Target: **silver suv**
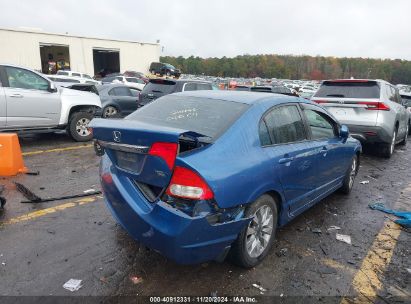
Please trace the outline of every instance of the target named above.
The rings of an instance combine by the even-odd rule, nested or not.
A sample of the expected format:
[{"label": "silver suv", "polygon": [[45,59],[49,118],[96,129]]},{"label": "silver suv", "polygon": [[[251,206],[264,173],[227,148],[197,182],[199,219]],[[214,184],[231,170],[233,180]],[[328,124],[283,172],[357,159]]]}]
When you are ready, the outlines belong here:
[{"label": "silver suv", "polygon": [[311,100],[322,105],[328,109],[341,123],[347,125],[352,136],[364,143],[378,144],[381,148],[381,152],[384,157],[390,158],[397,143],[405,145],[407,140],[410,118],[409,114],[399,95],[398,89],[386,81],[380,80],[354,79],[342,79],[340,80],[327,80],[323,82]]}]

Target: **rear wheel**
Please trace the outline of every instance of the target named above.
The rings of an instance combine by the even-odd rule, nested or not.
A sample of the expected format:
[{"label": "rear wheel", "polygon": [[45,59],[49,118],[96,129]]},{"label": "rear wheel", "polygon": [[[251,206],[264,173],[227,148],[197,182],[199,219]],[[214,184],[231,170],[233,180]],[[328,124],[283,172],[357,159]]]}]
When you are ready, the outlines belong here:
[{"label": "rear wheel", "polygon": [[407,142],[409,131],[409,125],[407,124],[406,130],[404,138],[399,144],[403,146],[404,146],[408,143]]},{"label": "rear wheel", "polygon": [[252,219],[247,227],[242,230],[232,247],[230,252],[230,256],[233,262],[238,265],[247,268],[251,268],[259,264],[265,257],[268,253],[274,242],[278,219],[278,213],[276,203],[272,197],[268,195],[263,195],[247,208],[245,215],[247,217],[252,217]]},{"label": "rear wheel", "polygon": [[89,128],[89,124],[90,122],[93,118],[93,114],[86,112],[77,112],[71,115],[70,119],[68,129],[70,136],[76,141],[82,142],[91,140],[92,138],[92,134]]},{"label": "rear wheel", "polygon": [[103,111],[102,117],[104,118],[108,118],[117,114],[118,112],[118,110],[113,106],[108,106],[104,108]]},{"label": "rear wheel", "polygon": [[394,132],[390,143],[387,143],[383,144],[382,149],[382,153],[383,157],[387,158],[387,159],[391,158],[392,155],[394,151],[395,147],[397,131],[395,130]]},{"label": "rear wheel", "polygon": [[341,192],[345,194],[349,194],[351,191],[353,187],[356,175],[357,175],[359,162],[359,158],[356,154],[352,159],[350,168],[348,169],[344,179],[342,187],[340,189]]},{"label": "rear wheel", "polygon": [[166,74],[166,76],[170,77],[171,75],[170,71],[167,71]]}]

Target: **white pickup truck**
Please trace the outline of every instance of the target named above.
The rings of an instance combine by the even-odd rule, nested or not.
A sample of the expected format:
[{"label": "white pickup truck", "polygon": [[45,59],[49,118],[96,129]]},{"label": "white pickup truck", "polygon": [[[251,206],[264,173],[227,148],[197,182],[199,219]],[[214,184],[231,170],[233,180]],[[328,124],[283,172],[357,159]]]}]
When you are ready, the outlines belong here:
[{"label": "white pickup truck", "polygon": [[77,141],[87,141],[92,138],[92,134],[88,128],[88,124],[96,114],[101,112],[101,102],[99,96],[93,93],[74,90],[58,87],[51,81],[37,72],[21,67],[12,65],[0,64],[0,131],[11,131],[48,129],[52,130],[57,129],[66,129],[73,139]]}]

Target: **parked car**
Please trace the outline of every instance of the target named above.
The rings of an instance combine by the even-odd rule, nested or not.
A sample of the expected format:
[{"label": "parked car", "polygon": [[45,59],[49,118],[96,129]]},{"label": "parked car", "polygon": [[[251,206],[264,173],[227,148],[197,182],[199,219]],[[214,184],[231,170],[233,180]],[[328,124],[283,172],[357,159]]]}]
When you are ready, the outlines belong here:
[{"label": "parked car", "polygon": [[143,106],[149,103],[162,96],[173,93],[178,92],[186,91],[205,90],[215,90],[211,82],[204,81],[188,80],[179,80],[157,79],[151,79],[147,84],[142,91],[140,95],[140,100],[139,107]]},{"label": "parked car", "polygon": [[74,84],[79,84],[81,83],[79,79],[74,79],[76,78],[65,76],[51,75],[45,74],[41,74],[45,77],[54,82],[55,85],[61,87],[69,87],[73,85]]},{"label": "parked car", "polygon": [[92,93],[58,87],[51,81],[39,73],[22,67],[11,65],[0,65],[0,131],[20,130],[57,129],[66,129],[73,139],[77,141],[87,141],[91,139],[92,135],[88,127],[89,122],[93,119],[94,115],[101,109],[101,103],[99,97]]},{"label": "parked car", "polygon": [[129,77],[122,75],[116,75],[114,76],[110,76],[106,77],[101,80],[102,84],[115,83],[121,83],[130,87],[133,87],[139,89],[140,91],[144,89],[145,84],[146,84],[144,80],[136,77]]},{"label": "parked car", "polygon": [[152,62],[149,70],[154,75],[158,74],[161,76],[165,76],[163,75],[169,76],[173,76],[177,78],[179,78],[181,74],[181,71],[170,64],[166,63],[154,62]]},{"label": "parked car", "polygon": [[150,79],[146,77],[144,73],[135,71],[125,71],[123,75],[127,77],[134,77],[142,79],[146,84],[149,80]]},{"label": "parked car", "polygon": [[235,86],[234,90],[239,91],[247,91],[258,92],[273,93],[286,95],[293,96],[298,96],[298,94],[294,91],[287,87],[283,86],[275,85],[277,86],[248,86],[238,85],[236,86]]},{"label": "parked car", "polygon": [[361,145],[359,141],[350,137],[347,127],[341,125],[322,107],[300,98],[247,92],[223,91],[199,91],[179,93],[165,96],[133,113],[122,120],[93,120],[92,125],[97,154],[102,156],[100,171],[102,187],[108,208],[117,220],[136,240],[178,262],[187,264],[224,259],[229,250],[234,261],[244,267],[255,267],[267,255],[273,243],[277,229],[338,189],[347,194],[351,191],[358,170]]},{"label": "parked car", "polygon": [[118,117],[122,117],[127,115],[137,110],[139,101],[139,96],[140,92],[138,89],[134,88],[121,84],[106,84],[98,87],[98,92],[101,100],[102,106],[102,118],[108,118],[114,116]]},{"label": "parked car", "polygon": [[87,74],[73,71],[67,70],[58,70],[55,76],[64,76],[72,78],[77,79],[81,82],[79,83],[87,83],[100,84],[100,82],[96,80],[95,80],[90,76]]},{"label": "parked car", "polygon": [[406,145],[410,121],[410,117],[402,103],[397,88],[385,81],[381,80],[357,79],[343,79],[339,80],[328,80],[323,82],[318,90],[312,98],[312,101],[322,104],[342,123],[348,126],[353,137],[358,139],[364,143],[379,144],[382,148],[381,152],[384,157],[389,158],[392,156],[396,144]]}]

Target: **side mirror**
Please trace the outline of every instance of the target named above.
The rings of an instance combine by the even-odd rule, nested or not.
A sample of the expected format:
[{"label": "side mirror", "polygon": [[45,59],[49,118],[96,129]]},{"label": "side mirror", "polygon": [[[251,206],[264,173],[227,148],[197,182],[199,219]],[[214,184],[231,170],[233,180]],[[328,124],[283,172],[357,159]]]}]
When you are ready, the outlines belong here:
[{"label": "side mirror", "polygon": [[53,82],[50,82],[49,87],[49,92],[53,92],[51,93],[57,92],[57,88]]},{"label": "side mirror", "polygon": [[348,139],[349,135],[349,130],[347,126],[346,125],[342,125],[340,129],[340,134],[339,134],[341,139],[346,140]]}]

